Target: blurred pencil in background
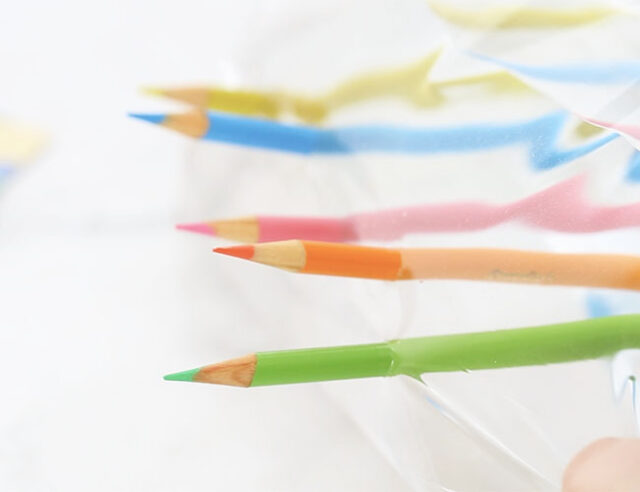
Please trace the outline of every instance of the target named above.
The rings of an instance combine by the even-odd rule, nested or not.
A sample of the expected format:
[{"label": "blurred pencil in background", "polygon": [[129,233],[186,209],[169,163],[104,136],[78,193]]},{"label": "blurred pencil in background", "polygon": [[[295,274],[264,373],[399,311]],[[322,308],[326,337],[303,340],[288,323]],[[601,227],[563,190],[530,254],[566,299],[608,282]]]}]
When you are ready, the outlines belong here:
[{"label": "blurred pencil in background", "polygon": [[7,165],[17,165],[25,163],[37,156],[44,146],[47,139],[45,133],[33,126],[24,124],[7,118],[0,118],[0,163]]},{"label": "blurred pencil in background", "polygon": [[640,226],[640,202],[610,206],[592,204],[583,196],[587,175],[579,175],[517,201],[504,204],[494,204],[476,201],[435,203],[355,214],[343,217],[301,217],[264,215],[177,225],[177,229],[243,242],[264,242],[297,239],[336,242],[346,242],[368,240],[396,240],[410,234],[471,231],[486,229],[505,222],[516,221],[534,227],[551,230],[574,233],[592,232]]},{"label": "blurred pencil in background", "polygon": [[27,164],[36,157],[42,151],[46,144],[47,140],[46,134],[42,131],[32,126],[17,122],[11,119],[4,118],[0,118],[0,183],[20,167]]},{"label": "blurred pencil in background", "polygon": [[386,69],[357,76],[345,81],[323,95],[317,96],[306,96],[284,91],[263,91],[225,88],[216,86],[169,87],[144,87],[143,92],[152,95],[162,96],[204,109],[209,109],[274,119],[290,114],[305,123],[321,123],[333,112],[361,102],[382,98],[397,98],[419,108],[437,107],[447,101],[446,88],[465,86],[482,87],[487,93],[534,92],[534,90],[506,71],[496,71],[435,81],[430,80],[430,72],[440,57],[442,50],[437,50],[419,61],[403,66]]},{"label": "blurred pencil in background", "polygon": [[566,27],[571,27],[598,22],[613,15],[623,13],[622,9],[613,8],[608,5],[599,5],[573,6],[566,8],[525,7],[518,3],[511,5],[507,4],[493,7],[473,8],[457,6],[446,0],[426,0],[433,12],[444,19],[456,25],[477,29],[504,29]]},{"label": "blurred pencil in background", "polygon": [[155,113],[151,114],[133,113],[129,116],[199,139],[299,154],[340,155],[375,152],[386,153],[418,154],[468,152],[493,149],[518,144],[527,145],[530,164],[536,169],[549,169],[587,154],[603,146],[619,136],[615,132],[579,143],[569,148],[559,148],[558,143],[559,135],[569,119],[569,114],[563,110],[524,120],[497,123],[488,121],[446,126],[406,126],[373,124],[321,128],[307,125],[293,125],[262,119],[217,112],[196,111],[174,114]]}]

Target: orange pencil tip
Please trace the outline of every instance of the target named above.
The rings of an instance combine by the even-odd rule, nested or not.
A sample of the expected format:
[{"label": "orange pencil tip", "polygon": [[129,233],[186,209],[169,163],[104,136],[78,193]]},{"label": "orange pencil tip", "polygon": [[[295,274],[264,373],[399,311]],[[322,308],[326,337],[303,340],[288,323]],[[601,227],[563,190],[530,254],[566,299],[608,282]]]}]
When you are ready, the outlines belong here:
[{"label": "orange pencil tip", "polygon": [[246,259],[252,259],[254,255],[254,245],[238,245],[240,246],[224,247],[220,247],[213,250],[214,252],[222,254],[236,257]]}]

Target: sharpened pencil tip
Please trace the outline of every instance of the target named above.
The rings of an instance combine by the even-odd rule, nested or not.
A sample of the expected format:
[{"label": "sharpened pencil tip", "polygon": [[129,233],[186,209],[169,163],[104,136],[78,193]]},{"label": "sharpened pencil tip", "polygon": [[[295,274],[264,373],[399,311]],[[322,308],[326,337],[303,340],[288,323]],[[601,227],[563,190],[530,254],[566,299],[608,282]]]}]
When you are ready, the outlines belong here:
[{"label": "sharpened pencil tip", "polygon": [[213,236],[217,234],[214,226],[209,223],[204,222],[202,223],[195,223],[177,224],[175,229],[186,231],[202,234]]},{"label": "sharpened pencil tip", "polygon": [[254,245],[238,245],[240,246],[224,247],[220,247],[213,250],[214,252],[244,259],[252,259],[254,256]]},{"label": "sharpened pencil tip", "polygon": [[133,113],[129,113],[130,117],[138,119],[154,124],[160,124],[164,122],[167,116],[163,114],[151,114]]},{"label": "sharpened pencil tip", "polygon": [[195,369],[169,374],[164,376],[163,379],[169,381],[184,381],[193,382],[195,375],[200,371],[200,367]]}]

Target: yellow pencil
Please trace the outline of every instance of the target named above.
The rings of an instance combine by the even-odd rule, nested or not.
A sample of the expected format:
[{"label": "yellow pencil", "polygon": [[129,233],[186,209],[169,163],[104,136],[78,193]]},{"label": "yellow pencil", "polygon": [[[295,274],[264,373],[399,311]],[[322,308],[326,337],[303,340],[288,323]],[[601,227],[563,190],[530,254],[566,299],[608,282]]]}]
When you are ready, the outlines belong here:
[{"label": "yellow pencil", "polygon": [[165,96],[204,109],[213,109],[246,115],[257,116],[275,119],[286,113],[291,113],[303,122],[316,123],[323,121],[331,112],[362,101],[385,97],[395,97],[403,99],[418,107],[434,107],[447,100],[443,90],[449,87],[468,85],[486,87],[489,91],[500,92],[534,91],[506,71],[498,71],[484,74],[454,78],[441,81],[429,81],[429,74],[441,53],[439,49],[417,62],[404,66],[361,75],[348,80],[321,96],[307,96],[281,91],[273,91],[235,90],[227,88],[212,86],[165,88],[151,87],[143,89],[148,94]]}]

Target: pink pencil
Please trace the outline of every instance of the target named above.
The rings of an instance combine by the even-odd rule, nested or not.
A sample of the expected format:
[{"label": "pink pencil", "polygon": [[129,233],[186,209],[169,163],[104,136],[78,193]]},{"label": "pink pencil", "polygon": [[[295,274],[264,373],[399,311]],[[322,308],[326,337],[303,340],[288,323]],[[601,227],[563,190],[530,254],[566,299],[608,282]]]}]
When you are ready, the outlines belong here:
[{"label": "pink pencil", "polygon": [[518,201],[505,204],[492,204],[480,202],[454,202],[414,206],[356,214],[340,218],[319,217],[256,216],[237,219],[211,221],[192,224],[178,224],[178,229],[244,242],[263,242],[296,239],[336,242],[350,242],[362,240],[388,241],[398,239],[408,234],[424,233],[475,231],[489,228],[508,221],[518,221],[527,225],[561,232],[582,233],[640,226],[640,202],[614,206],[592,205],[585,200],[583,192],[586,176],[577,176]]}]

